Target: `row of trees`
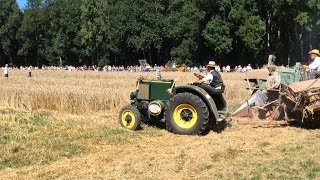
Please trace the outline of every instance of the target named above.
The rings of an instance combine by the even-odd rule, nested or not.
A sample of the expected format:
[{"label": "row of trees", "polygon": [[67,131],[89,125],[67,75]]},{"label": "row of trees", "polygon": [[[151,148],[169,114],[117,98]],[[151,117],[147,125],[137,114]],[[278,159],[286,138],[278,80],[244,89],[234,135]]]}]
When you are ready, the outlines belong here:
[{"label": "row of trees", "polygon": [[0,65],[7,63],[14,65],[76,65],[137,64],[139,59],[147,59],[150,64],[164,64],[170,60],[174,60],[179,64],[203,64],[212,59],[222,64],[242,64],[251,63],[256,65],[266,63],[268,54],[276,54],[278,64],[287,64],[289,59],[292,65],[295,61],[307,61],[307,53],[310,49],[319,47],[320,27],[320,5],[317,0],[93,0],[28,0],[26,7],[20,10],[15,0],[0,0]]}]

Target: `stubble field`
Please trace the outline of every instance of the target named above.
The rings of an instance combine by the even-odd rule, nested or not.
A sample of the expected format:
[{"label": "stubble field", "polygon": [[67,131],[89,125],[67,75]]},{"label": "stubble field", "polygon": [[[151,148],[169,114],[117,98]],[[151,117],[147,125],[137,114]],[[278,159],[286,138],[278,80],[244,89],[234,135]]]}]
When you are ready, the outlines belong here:
[{"label": "stubble field", "polygon": [[[304,129],[300,127],[262,128],[256,128],[252,126],[229,125],[220,133],[212,131],[207,136],[181,136],[172,134],[160,128],[144,125],[142,130],[137,132],[131,132],[121,129],[118,124],[118,112],[121,107],[129,103],[129,93],[135,89],[135,81],[140,73],[116,72],[109,73],[101,72],[35,71],[32,78],[27,77],[27,71],[11,71],[8,79],[0,77],[0,179],[157,179],[286,179],[290,178],[299,179],[320,179],[320,173],[320,131]],[[227,87],[225,96],[228,103],[229,111],[235,110],[249,95],[245,88],[244,74],[240,73],[222,74]],[[175,79],[177,84],[185,84],[195,79],[191,73],[161,72],[164,78]],[[155,73],[144,73],[143,75],[153,79]]]}]

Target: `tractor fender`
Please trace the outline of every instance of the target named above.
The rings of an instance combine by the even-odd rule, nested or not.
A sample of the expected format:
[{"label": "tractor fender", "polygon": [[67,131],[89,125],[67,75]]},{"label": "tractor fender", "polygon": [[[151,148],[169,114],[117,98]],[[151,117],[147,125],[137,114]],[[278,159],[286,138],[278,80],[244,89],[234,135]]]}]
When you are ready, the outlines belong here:
[{"label": "tractor fender", "polygon": [[193,85],[180,85],[182,86],[177,86],[173,89],[173,93],[176,94],[180,93],[187,92],[194,94],[201,98],[207,105],[217,121],[219,117],[216,105],[214,101],[210,95],[203,89],[197,86]]}]

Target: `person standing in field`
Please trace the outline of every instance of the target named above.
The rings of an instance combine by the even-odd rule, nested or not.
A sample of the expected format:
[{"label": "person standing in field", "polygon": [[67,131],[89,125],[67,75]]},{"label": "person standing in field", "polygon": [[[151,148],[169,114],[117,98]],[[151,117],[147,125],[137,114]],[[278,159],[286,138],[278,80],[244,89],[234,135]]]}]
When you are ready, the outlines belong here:
[{"label": "person standing in field", "polygon": [[155,65],[156,78],[157,80],[161,80],[162,79],[161,75],[161,71],[160,66]]},{"label": "person standing in field", "polygon": [[8,64],[5,64],[4,71],[4,75],[7,79],[8,77],[9,72],[8,68]]},{"label": "person standing in field", "polygon": [[32,77],[32,66],[29,66],[27,70],[28,70],[28,77]]}]

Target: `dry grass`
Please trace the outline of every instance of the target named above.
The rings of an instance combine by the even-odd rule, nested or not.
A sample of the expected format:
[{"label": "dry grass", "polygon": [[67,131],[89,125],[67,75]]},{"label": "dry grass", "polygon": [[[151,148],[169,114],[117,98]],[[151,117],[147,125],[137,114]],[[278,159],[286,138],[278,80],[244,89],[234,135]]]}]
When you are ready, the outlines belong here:
[{"label": "dry grass", "polygon": [[[319,148],[320,130],[310,130],[294,127],[272,128],[254,128],[250,126],[229,126],[221,133],[210,132],[207,136],[181,136],[172,134],[162,129],[144,125],[142,130],[138,132],[129,132],[118,127],[117,120],[117,111],[127,102],[130,91],[134,90],[136,74],[124,73],[115,73],[39,71],[34,72],[35,77],[28,79],[25,72],[14,71],[9,79],[0,78],[1,94],[0,104],[4,107],[0,112],[0,179],[320,179],[320,157]],[[228,88],[226,93],[227,101],[235,107],[247,97],[247,92],[243,90],[244,85],[242,79],[243,74],[223,74]],[[194,78],[188,73],[162,73],[166,77],[174,77],[179,85],[189,82]]]},{"label": "dry grass", "polygon": [[[51,71],[39,71],[32,72],[34,77],[28,78],[25,71],[11,71],[9,79],[0,78],[0,106],[24,110],[35,110],[44,109],[62,112],[80,114],[95,113],[99,112],[104,113],[117,112],[121,107],[129,102],[129,98],[130,92],[135,90],[136,79],[140,73],[132,73],[126,72],[116,73],[88,72]],[[232,110],[246,98],[248,92],[244,90],[245,83],[238,77],[245,77],[239,73],[237,74],[224,74],[224,78],[227,86],[226,97]],[[162,75],[166,78],[175,79],[177,84],[185,84],[190,82],[195,79],[192,73],[181,73],[163,72]],[[152,78],[156,75],[153,73],[144,73],[145,76]]]}]

